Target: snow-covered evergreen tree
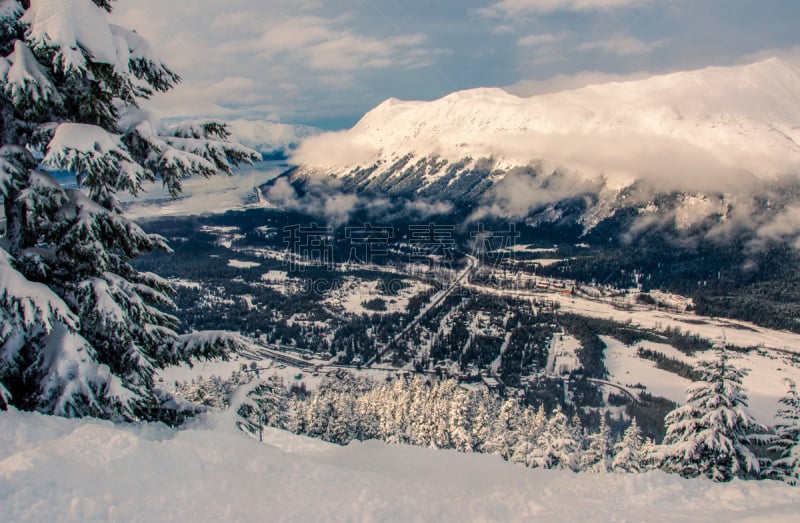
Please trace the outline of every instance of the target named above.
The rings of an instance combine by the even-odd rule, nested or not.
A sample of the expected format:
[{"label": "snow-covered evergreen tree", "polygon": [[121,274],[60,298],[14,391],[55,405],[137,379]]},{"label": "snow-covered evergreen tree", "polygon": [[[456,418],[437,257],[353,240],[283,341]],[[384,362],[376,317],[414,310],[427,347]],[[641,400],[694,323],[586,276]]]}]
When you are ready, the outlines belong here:
[{"label": "snow-covered evergreen tree", "polygon": [[558,407],[551,415],[545,427],[538,438],[536,447],[530,458],[530,467],[551,469],[556,468],[575,471],[579,469],[580,454],[582,447],[582,441],[580,435],[580,427],[575,424],[571,424],[564,413]]},{"label": "snow-covered evergreen tree", "polygon": [[665,421],[667,430],[663,445],[659,449],[660,468],[689,477],[705,476],[716,481],[729,481],[736,477],[746,477],[758,474],[760,467],[758,459],[749,447],[759,435],[765,432],[766,428],[754,420],[745,410],[747,406],[747,397],[741,383],[747,372],[730,363],[725,349],[717,349],[715,360],[699,363],[697,369],[703,378],[688,389],[687,404],[674,410],[667,415]]},{"label": "snow-covered evergreen tree", "polygon": [[585,472],[604,473],[611,471],[612,459],[613,443],[611,439],[611,430],[607,423],[605,415],[602,415],[600,425],[597,432],[590,434],[586,437],[587,447],[581,457],[581,470]]},{"label": "snow-covered evergreen tree", "polygon": [[527,466],[531,466],[532,460],[535,455],[537,442],[539,437],[546,426],[547,422],[547,417],[543,405],[540,405],[536,412],[530,407],[525,408],[522,413],[519,423],[519,437],[513,447],[510,459],[511,462],[523,464]]},{"label": "snow-covered evergreen tree", "polygon": [[411,396],[410,411],[413,415],[410,421],[410,442],[415,445],[426,447],[431,446],[434,438],[434,433],[433,412],[430,403],[430,387],[426,386],[418,376],[411,380],[409,387],[409,395]]},{"label": "snow-covered evergreen tree", "polygon": [[475,412],[471,425],[472,447],[475,452],[487,452],[486,447],[488,439],[489,440],[492,428],[493,417],[495,413],[495,402],[488,392],[480,391],[475,399]]},{"label": "snow-covered evergreen tree", "polygon": [[486,446],[486,452],[500,455],[504,460],[509,460],[513,454],[514,449],[520,437],[519,426],[519,420],[521,413],[521,409],[518,401],[512,397],[503,402],[500,407],[496,418],[492,426],[491,434]]},{"label": "snow-covered evergreen tree", "polygon": [[621,440],[614,445],[614,455],[612,463],[612,469],[614,472],[627,473],[634,473],[646,470],[645,457],[645,442],[635,417],[631,422],[630,426],[626,429]]},{"label": "snow-covered evergreen tree", "polygon": [[457,388],[454,392],[450,403],[449,416],[449,424],[450,440],[454,448],[461,452],[473,452],[472,424],[472,420],[474,416],[473,407],[469,393],[462,388]]},{"label": "snow-covered evergreen tree", "polygon": [[256,388],[250,394],[251,398],[257,406],[257,414],[263,424],[283,429],[288,426],[290,418],[290,410],[288,394],[282,378],[277,375],[273,375],[265,379],[262,379]]},{"label": "snow-covered evergreen tree", "polygon": [[[107,22],[113,0],[3,0],[0,4],[0,190],[5,214],[0,245],[0,320],[0,388],[3,404],[69,416],[93,415],[119,419],[162,418],[169,395],[157,389],[153,377],[158,368],[199,357],[223,357],[234,342],[220,335],[184,340],[175,333],[176,319],[162,310],[171,305],[169,284],[155,275],[136,271],[129,262],[143,252],[169,249],[162,237],[148,234],[124,217],[116,195],[125,192],[136,195],[146,182],[160,180],[174,196],[180,192],[182,178],[196,173],[205,176],[231,172],[231,164],[255,159],[254,152],[229,142],[225,127],[212,123],[167,128],[138,106],[138,102],[174,86],[180,79],[155,57],[146,41],[135,32]],[[51,171],[73,172],[78,189],[66,189],[52,176]]]},{"label": "snow-covered evergreen tree", "polygon": [[770,448],[778,457],[772,463],[768,475],[784,481],[792,485],[797,485],[800,481],[800,399],[795,382],[788,379],[789,387],[786,395],[779,400],[780,406],[777,414],[778,422],[775,427],[775,437]]}]

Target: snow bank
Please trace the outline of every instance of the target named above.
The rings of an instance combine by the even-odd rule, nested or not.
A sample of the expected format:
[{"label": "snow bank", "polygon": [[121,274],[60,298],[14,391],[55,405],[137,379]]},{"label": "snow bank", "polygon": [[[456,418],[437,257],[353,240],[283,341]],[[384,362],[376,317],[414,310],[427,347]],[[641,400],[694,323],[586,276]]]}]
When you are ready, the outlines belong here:
[{"label": "snow bank", "polygon": [[658,472],[644,475],[603,476],[528,469],[509,464],[496,457],[381,444],[370,442],[340,448],[272,430],[266,432],[266,444],[260,444],[235,430],[228,414],[210,414],[182,431],[150,424],[119,427],[106,422],[69,420],[33,414],[0,412],[0,511],[6,521],[354,521],[608,521],[612,520],[661,521],[794,521],[800,507],[800,491],[776,482],[740,482],[716,484],[703,480],[686,480]]}]

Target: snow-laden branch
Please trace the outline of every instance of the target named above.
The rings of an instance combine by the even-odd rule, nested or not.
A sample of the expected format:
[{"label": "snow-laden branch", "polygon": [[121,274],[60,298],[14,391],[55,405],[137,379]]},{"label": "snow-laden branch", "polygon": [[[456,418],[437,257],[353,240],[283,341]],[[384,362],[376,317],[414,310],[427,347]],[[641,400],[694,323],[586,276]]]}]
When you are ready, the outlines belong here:
[{"label": "snow-laden branch", "polygon": [[176,363],[191,363],[193,359],[213,359],[218,358],[227,359],[230,354],[236,354],[249,347],[249,343],[240,336],[234,333],[223,331],[200,331],[181,335],[171,347],[169,353],[161,355],[167,360]]}]

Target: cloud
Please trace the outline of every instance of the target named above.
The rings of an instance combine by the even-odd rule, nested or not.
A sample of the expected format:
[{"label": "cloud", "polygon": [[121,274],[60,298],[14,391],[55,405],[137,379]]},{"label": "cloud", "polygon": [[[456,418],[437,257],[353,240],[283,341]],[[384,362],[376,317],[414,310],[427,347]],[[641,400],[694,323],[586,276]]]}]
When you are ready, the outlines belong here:
[{"label": "cloud", "polygon": [[666,40],[659,40],[648,42],[643,41],[633,36],[618,33],[606,39],[582,43],[576,50],[583,51],[599,50],[607,54],[613,54],[622,56],[641,55],[648,54],[666,44]]},{"label": "cloud", "polygon": [[590,180],[586,179],[576,173],[565,171],[557,171],[549,175],[545,175],[531,169],[515,169],[504,176],[493,189],[492,201],[489,205],[479,209],[470,217],[470,221],[476,221],[491,216],[515,219],[523,219],[533,211],[549,204],[586,193],[599,193],[603,188],[602,179]]},{"label": "cloud", "polygon": [[515,28],[513,26],[506,24],[502,24],[496,26],[492,28],[492,33],[497,35],[501,35],[512,34],[516,32]]},{"label": "cloud", "polygon": [[148,106],[163,117],[211,116],[216,117],[258,117],[282,112],[288,120],[323,118],[350,111],[364,103],[358,92],[363,90],[363,80],[381,71],[413,69],[430,63],[436,51],[428,47],[428,37],[420,31],[377,31],[365,24],[359,15],[357,2],[346,2],[335,10],[325,2],[240,0],[233,2],[218,2],[195,0],[171,0],[167,3],[156,0],[119,0],[112,16],[113,22],[138,30],[150,41],[160,56],[185,79],[183,83],[167,95],[156,97]]},{"label": "cloud", "polygon": [[528,47],[533,46],[549,45],[557,42],[562,41],[568,37],[570,33],[563,32],[559,33],[543,33],[527,35],[517,40],[517,45]]},{"label": "cloud", "polygon": [[523,68],[527,70],[532,66],[538,67],[561,61],[565,59],[564,49],[567,47],[566,42],[574,37],[573,33],[565,31],[556,33],[539,33],[526,35],[518,39],[516,43],[520,50]]},{"label": "cloud", "polygon": [[380,151],[369,143],[351,139],[347,131],[325,133],[307,139],[302,142],[292,156],[291,161],[298,165],[309,165],[317,167],[321,172],[332,166],[367,166],[377,160]]},{"label": "cloud", "polygon": [[264,195],[267,201],[281,208],[298,211],[314,216],[320,216],[332,227],[337,227],[347,222],[350,215],[357,206],[359,199],[356,195],[341,192],[321,181],[309,180],[306,193],[301,196],[296,191],[294,187],[284,178],[278,178]]},{"label": "cloud", "polygon": [[[784,0],[768,0],[724,10],[719,8],[723,0],[690,4],[685,0],[475,0],[466,3],[419,0],[342,0],[336,3],[319,0],[230,0],[117,0],[111,21],[137,30],[151,42],[156,52],[185,79],[171,94],[155,96],[146,106],[162,117],[259,118],[278,115],[282,120],[339,129],[353,124],[364,113],[389,97],[430,100],[454,91],[481,86],[509,85],[536,74],[540,78],[592,69],[612,74],[657,67],[664,72],[742,61],[737,57],[766,48],[784,48],[800,43],[790,8]],[[614,33],[630,26],[641,41],[614,37]],[[481,17],[470,6],[484,6]]]},{"label": "cloud", "polygon": [[412,66],[413,60],[403,52],[426,43],[426,36],[420,33],[408,34],[386,38],[377,38],[358,35],[348,28],[340,29],[336,27],[347,19],[333,20],[320,17],[303,16],[286,18],[281,23],[267,28],[259,38],[257,47],[261,50],[263,56],[278,57],[287,52],[293,63],[304,64],[313,69],[348,72],[372,68],[380,68],[403,64]]},{"label": "cloud", "polygon": [[592,11],[604,9],[629,7],[643,5],[652,0],[501,0],[477,11],[484,16],[491,17],[511,17],[529,14],[545,14],[563,11]]},{"label": "cloud", "polygon": [[761,250],[767,245],[771,243],[781,243],[789,241],[793,242],[794,247],[800,249],[800,206],[793,204],[785,208],[771,219],[759,225],[757,229],[757,238],[751,243],[750,247],[756,251]]},{"label": "cloud", "polygon": [[303,195],[299,194],[291,184],[284,178],[277,179],[264,195],[267,201],[278,207],[297,211],[324,219],[327,225],[335,228],[347,223],[353,214],[357,212],[365,213],[369,219],[382,221],[386,223],[405,218],[410,219],[427,219],[431,217],[447,215],[453,211],[453,205],[449,202],[422,199],[406,200],[394,200],[356,195],[342,190],[338,180],[322,176],[316,177],[312,175],[304,180]]}]

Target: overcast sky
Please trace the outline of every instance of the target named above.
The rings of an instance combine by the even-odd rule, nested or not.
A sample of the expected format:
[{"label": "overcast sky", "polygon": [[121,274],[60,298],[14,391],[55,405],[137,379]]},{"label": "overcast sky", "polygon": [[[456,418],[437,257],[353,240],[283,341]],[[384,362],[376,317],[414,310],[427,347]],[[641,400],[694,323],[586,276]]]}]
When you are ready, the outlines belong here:
[{"label": "overcast sky", "polygon": [[796,56],[800,47],[800,2],[793,0],[335,0],[117,0],[113,21],[137,30],[148,38],[161,57],[184,78],[181,87],[153,101],[152,107],[164,117],[211,116],[229,118],[240,117],[309,124],[331,129],[350,127],[368,110],[389,97],[430,100],[458,90],[479,87],[503,87],[521,96],[598,82],[702,67],[744,63],[779,54]]}]

